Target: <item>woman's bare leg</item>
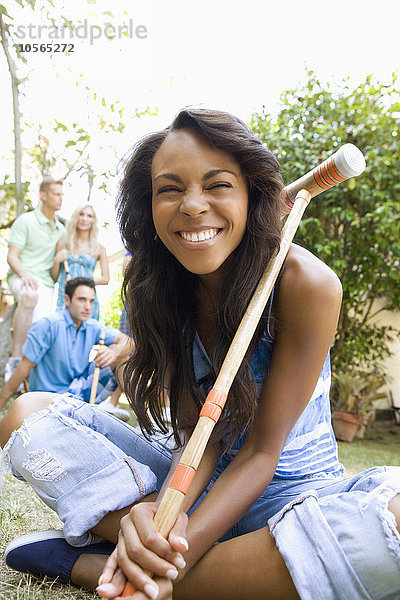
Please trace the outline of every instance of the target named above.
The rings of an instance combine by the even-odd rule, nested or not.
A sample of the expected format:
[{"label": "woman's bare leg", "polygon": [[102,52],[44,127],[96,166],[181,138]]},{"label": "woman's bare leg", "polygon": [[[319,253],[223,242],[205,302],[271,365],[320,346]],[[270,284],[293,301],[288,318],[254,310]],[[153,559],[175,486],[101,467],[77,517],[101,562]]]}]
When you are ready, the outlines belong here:
[{"label": "woman's bare leg", "polygon": [[400,534],[400,494],[397,494],[397,495],[393,497],[389,503],[388,507],[390,511],[394,514],[396,520],[397,528]]},{"label": "woman's bare leg", "polygon": [[284,561],[277,548],[267,526],[260,530],[227,541],[214,546],[174,589],[174,600],[240,600],[300,600]]},{"label": "woman's bare leg", "polygon": [[[203,558],[174,589],[174,600],[238,600],[293,600],[299,598],[286,566],[267,527],[260,530],[228,541],[214,546]],[[389,503],[389,509],[396,518],[397,528],[400,533],[400,494],[396,494]],[[370,566],[373,568],[373,559]]]},{"label": "woman's bare leg", "polygon": [[[300,600],[284,562],[267,527],[261,530],[215,545],[174,589],[173,600],[253,600]],[[107,557],[96,555],[82,554],[72,569],[71,578],[73,583],[91,589],[96,587],[106,561]]]},{"label": "woman's bare leg", "polygon": [[0,446],[4,447],[14,430],[19,429],[23,423],[24,420],[34,413],[47,408],[58,395],[53,393],[43,392],[29,392],[20,396],[15,400],[7,411],[5,415],[0,421]]},{"label": "woman's bare leg", "polygon": [[93,591],[99,584],[98,580],[103,570],[108,557],[107,555],[87,554],[81,554],[77,561],[75,563],[71,571],[71,581],[74,585],[85,588]]}]

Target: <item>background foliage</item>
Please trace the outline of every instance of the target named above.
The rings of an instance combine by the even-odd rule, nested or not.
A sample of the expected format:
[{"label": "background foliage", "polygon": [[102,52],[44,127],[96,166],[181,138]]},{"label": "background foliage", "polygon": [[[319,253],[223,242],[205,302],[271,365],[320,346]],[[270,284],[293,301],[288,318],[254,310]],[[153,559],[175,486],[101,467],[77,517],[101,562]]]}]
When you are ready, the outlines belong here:
[{"label": "background foliage", "polygon": [[[34,69],[33,54],[20,53],[16,35],[18,8],[22,7],[27,14],[41,14],[44,26],[60,29],[67,27],[73,30],[83,22],[80,18],[74,24],[70,13],[71,7],[51,0],[15,0],[6,7],[0,0],[0,61],[5,60],[10,75],[9,84],[2,92],[8,95],[13,109],[13,133],[14,143],[12,160],[8,161],[13,172],[6,174],[0,184],[0,240],[3,230],[7,230],[21,213],[32,208],[32,200],[29,195],[29,187],[35,187],[35,199],[38,191],[32,182],[39,183],[44,177],[51,176],[68,182],[83,178],[87,191],[85,200],[93,202],[91,195],[108,199],[113,203],[112,193],[121,157],[121,137],[127,125],[142,117],[156,115],[158,110],[147,107],[135,108],[134,103],[127,109],[117,100],[110,100],[99,93],[88,84],[86,74],[78,71],[74,77],[73,85],[85,108],[76,120],[61,114],[41,122],[31,110],[29,92],[31,83],[30,78]],[[69,53],[65,51],[64,56],[51,52],[40,55],[41,62],[46,61],[51,73],[56,69],[57,79],[72,71],[68,61]],[[108,10],[98,15],[98,24],[114,26],[117,18]],[[81,3],[83,16],[90,10],[91,0]],[[43,86],[43,94],[47,93]]]},{"label": "background foliage", "polygon": [[116,329],[119,329],[120,318],[123,306],[120,285],[114,292],[110,300],[101,311],[100,320],[105,324]]},{"label": "background foliage", "polygon": [[251,125],[280,161],[285,182],[290,183],[325,159],[341,145],[350,142],[358,146],[366,156],[367,168],[363,174],[328,191],[311,202],[297,232],[295,241],[313,251],[334,270],[342,281],[344,295],[336,342],[332,350],[333,363],[337,371],[346,370],[350,364],[355,369],[370,369],[377,366],[389,353],[388,342],[396,332],[392,327],[377,324],[373,319],[380,311],[400,309],[399,269],[400,261],[399,217],[400,213],[399,142],[400,96],[395,74],[390,85],[380,85],[369,76],[353,90],[344,80],[341,85],[323,87],[313,71],[309,71],[303,87],[282,93],[280,110],[276,118],[263,113],[253,115]]}]

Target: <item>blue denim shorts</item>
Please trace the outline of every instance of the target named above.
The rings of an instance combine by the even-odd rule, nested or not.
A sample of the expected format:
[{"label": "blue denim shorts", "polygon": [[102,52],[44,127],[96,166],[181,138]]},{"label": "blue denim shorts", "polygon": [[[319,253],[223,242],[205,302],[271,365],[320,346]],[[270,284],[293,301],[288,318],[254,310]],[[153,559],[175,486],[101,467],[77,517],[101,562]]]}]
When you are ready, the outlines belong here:
[{"label": "blue denim shorts", "polygon": [[[400,600],[400,536],[396,528],[394,515],[388,509],[389,500],[400,491],[400,467],[378,467],[348,478],[334,477],[322,473],[309,478],[291,480],[275,478],[242,519],[225,535],[221,541],[269,526],[302,600]],[[64,534],[72,545],[85,545],[89,538],[88,533],[107,513],[127,506],[153,491],[159,491],[170,467],[173,440],[160,434],[147,441],[142,433],[105,412],[68,394],[57,397],[49,408],[31,415],[11,437],[4,449],[4,456],[15,476],[28,482],[45,503],[57,512],[64,525]],[[210,483],[197,505],[213,485],[229,462],[222,458]]]},{"label": "blue denim shorts", "polygon": [[4,449],[5,462],[10,464],[14,476],[29,483],[42,500],[57,513],[64,525],[65,538],[73,545],[85,545],[90,537],[87,532],[99,522],[108,512],[120,509],[156,490],[158,477],[160,487],[168,472],[171,455],[164,441],[159,445],[156,440],[148,442],[140,432],[107,413],[67,393],[56,397],[53,403],[46,409],[31,415],[18,430],[14,431]]},{"label": "blue denim shorts", "polygon": [[387,508],[391,499],[400,492],[400,467],[376,467],[344,480],[339,488],[327,495],[323,492],[309,491],[290,503],[268,521],[268,525],[302,600],[400,600],[400,535],[396,526],[395,515]]}]

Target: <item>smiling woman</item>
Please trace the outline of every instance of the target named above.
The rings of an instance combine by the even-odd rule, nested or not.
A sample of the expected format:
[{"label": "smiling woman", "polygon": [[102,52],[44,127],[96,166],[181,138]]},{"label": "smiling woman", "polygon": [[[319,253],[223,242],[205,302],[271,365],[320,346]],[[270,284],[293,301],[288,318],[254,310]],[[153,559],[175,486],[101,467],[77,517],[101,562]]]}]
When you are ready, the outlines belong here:
[{"label": "smiling woman", "polygon": [[[125,281],[128,305],[140,342],[129,384],[133,388],[139,383],[141,393],[149,394],[149,407],[156,422],[162,422],[157,389],[163,389],[167,368],[174,381],[170,394],[173,419],[181,412],[180,395],[193,387],[185,349],[180,351],[181,357],[177,359],[176,342],[185,331],[185,345],[192,346],[196,331],[200,336],[202,343],[210,352],[214,370],[219,369],[253,291],[271,258],[279,246],[281,229],[280,213],[282,182],[279,164],[273,155],[240,120],[226,113],[203,111],[181,111],[169,129],[148,136],[138,143],[127,167],[120,194],[120,219],[122,236],[135,258],[129,265]],[[216,430],[226,431],[225,417],[229,420],[232,440],[254,415],[249,370],[250,348],[232,388],[230,399],[232,410],[236,415],[234,424],[226,412]],[[158,355],[157,340],[160,334],[168,340],[165,360]],[[218,234],[208,240],[192,241],[193,234],[199,239],[203,231],[218,230]],[[150,427],[144,404],[139,401],[138,413]],[[152,292],[153,286],[163,290],[163,307],[159,295]],[[266,325],[265,317],[256,335],[260,336]],[[136,381],[136,375],[146,371],[141,383]],[[208,320],[197,317],[196,312],[207,314]],[[200,410],[202,400],[199,394],[195,402]],[[147,379],[154,384],[148,388],[142,383]]]}]

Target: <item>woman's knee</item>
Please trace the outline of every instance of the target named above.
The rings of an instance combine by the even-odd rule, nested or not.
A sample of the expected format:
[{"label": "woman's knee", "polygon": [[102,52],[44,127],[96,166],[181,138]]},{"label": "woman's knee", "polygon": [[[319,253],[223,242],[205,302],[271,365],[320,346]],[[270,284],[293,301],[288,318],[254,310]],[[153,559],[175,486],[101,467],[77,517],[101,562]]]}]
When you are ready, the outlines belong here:
[{"label": "woman's knee", "polygon": [[393,497],[389,503],[388,507],[390,511],[394,514],[396,520],[397,528],[400,534],[400,494],[397,494],[397,495]]},{"label": "woman's knee", "polygon": [[6,413],[4,417],[0,422],[0,446],[4,447],[11,435],[13,431],[19,429],[26,418],[27,418],[32,414],[48,407],[56,396],[54,393],[40,392],[32,392],[23,394],[16,399]]}]

